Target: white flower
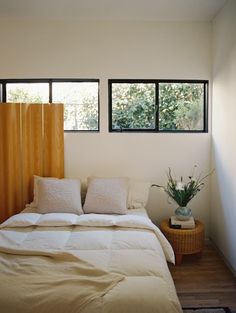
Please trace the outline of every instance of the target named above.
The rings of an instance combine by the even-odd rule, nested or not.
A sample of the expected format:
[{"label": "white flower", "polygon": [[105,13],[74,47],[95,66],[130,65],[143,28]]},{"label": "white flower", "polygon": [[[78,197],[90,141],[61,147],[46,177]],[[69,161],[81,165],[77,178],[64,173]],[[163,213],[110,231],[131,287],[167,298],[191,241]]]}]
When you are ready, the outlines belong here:
[{"label": "white flower", "polygon": [[181,182],[177,182],[176,189],[177,190],[184,190],[184,184],[180,181]]}]

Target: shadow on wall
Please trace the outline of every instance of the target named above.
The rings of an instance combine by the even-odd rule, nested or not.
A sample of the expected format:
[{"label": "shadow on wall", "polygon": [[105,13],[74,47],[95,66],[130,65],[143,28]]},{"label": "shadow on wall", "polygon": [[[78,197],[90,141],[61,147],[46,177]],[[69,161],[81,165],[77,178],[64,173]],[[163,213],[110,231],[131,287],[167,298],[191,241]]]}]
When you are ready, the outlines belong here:
[{"label": "shadow on wall", "polygon": [[233,169],[230,167],[230,163],[225,161],[224,153],[215,142],[213,138],[212,154],[213,152],[213,165],[215,168],[215,172],[211,179],[211,200],[210,223],[210,236],[213,241],[221,251],[232,267],[236,273],[236,249],[235,232],[236,210],[236,196],[235,177]]}]

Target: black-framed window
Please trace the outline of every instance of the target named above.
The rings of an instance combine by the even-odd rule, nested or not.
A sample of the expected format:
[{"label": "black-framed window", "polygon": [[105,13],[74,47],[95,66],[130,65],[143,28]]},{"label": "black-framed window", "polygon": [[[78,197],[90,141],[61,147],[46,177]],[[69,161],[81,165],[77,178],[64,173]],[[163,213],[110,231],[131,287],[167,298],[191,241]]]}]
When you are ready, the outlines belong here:
[{"label": "black-framed window", "polygon": [[109,131],[112,132],[177,132],[208,132],[207,118],[208,102],[208,81],[204,80],[127,80],[111,79],[108,82],[109,96]]},{"label": "black-framed window", "polygon": [[6,80],[0,80],[0,98],[1,102],[10,102],[41,103],[64,103],[64,131],[99,131],[99,79],[8,79]]}]

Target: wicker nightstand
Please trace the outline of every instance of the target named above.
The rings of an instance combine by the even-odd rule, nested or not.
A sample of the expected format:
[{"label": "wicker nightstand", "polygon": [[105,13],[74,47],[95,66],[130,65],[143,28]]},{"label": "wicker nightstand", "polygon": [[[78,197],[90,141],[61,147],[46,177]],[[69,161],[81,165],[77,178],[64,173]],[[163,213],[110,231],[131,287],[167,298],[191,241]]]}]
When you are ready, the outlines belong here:
[{"label": "wicker nightstand", "polygon": [[190,254],[196,254],[200,257],[203,248],[204,242],[204,224],[199,221],[195,220],[196,226],[194,229],[176,229],[170,228],[169,224],[169,220],[163,220],[161,223],[160,228],[163,233],[171,244],[173,249],[175,253],[176,263],[177,265],[181,264],[183,255]]}]

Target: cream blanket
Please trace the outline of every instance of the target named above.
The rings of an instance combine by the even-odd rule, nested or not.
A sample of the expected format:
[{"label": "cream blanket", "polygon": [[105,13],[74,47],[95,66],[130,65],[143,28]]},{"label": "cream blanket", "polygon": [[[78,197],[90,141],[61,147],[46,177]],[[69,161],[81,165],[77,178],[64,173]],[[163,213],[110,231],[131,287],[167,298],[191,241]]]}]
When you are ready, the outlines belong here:
[{"label": "cream blanket", "polygon": [[7,313],[48,313],[112,313],[178,313],[182,312],[168,268],[166,259],[174,263],[174,255],[171,246],[157,227],[146,216],[114,216],[90,214],[79,216],[72,214],[63,214],[55,213],[51,214],[23,213],[12,217],[0,225],[0,312]]},{"label": "cream blanket", "polygon": [[120,281],[125,277],[123,275],[106,272],[95,267],[83,260],[68,253],[33,251],[21,251],[12,249],[0,248],[4,253],[0,252],[0,311],[4,313],[26,313],[30,312],[45,313],[50,313],[55,312],[60,313],[71,312],[79,313],[83,307],[96,298],[104,295]]}]

